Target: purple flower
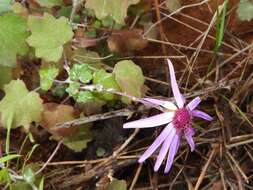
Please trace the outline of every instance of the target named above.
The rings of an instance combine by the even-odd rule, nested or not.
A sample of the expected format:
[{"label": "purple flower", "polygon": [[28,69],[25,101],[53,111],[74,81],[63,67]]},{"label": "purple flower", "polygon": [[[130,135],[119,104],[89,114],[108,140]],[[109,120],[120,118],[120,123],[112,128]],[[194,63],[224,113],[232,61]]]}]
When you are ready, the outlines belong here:
[{"label": "purple flower", "polygon": [[212,117],[205,113],[199,110],[195,109],[201,101],[200,97],[196,97],[185,106],[185,100],[184,96],[180,93],[176,79],[174,69],[172,63],[168,58],[168,62],[170,73],[170,77],[173,94],[175,99],[176,105],[172,102],[166,101],[150,98],[143,98],[142,101],[152,105],[159,106],[165,108],[166,112],[150,117],[143,119],[126,123],[122,126],[125,128],[149,128],[167,124],[161,133],[139,159],[139,163],[143,162],[149,157],[161,146],[154,168],[154,171],[158,171],[167,154],[167,159],[164,173],[168,173],[170,170],[175,156],[179,148],[180,141],[182,136],[184,135],[190,147],[191,151],[194,151],[195,147],[193,136],[195,133],[192,127],[192,121],[193,117],[198,117],[208,121],[212,121]]}]

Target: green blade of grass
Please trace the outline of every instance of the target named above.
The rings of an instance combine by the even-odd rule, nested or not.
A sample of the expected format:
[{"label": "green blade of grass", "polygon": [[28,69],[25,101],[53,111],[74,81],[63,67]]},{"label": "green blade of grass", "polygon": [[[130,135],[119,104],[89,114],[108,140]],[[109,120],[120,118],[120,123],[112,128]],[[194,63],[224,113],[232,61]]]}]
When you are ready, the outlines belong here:
[{"label": "green blade of grass", "polygon": [[216,55],[222,43],[224,35],[225,22],[227,9],[228,1],[229,0],[225,0],[224,5],[222,7],[222,11],[220,15],[219,11],[219,7],[218,9],[217,12],[218,10],[218,15],[219,19],[217,21],[216,39],[216,41],[215,47],[214,51]]},{"label": "green blade of grass", "polygon": [[16,158],[20,157],[22,155],[15,154],[11,154],[0,158],[0,162],[1,164],[13,159]]}]

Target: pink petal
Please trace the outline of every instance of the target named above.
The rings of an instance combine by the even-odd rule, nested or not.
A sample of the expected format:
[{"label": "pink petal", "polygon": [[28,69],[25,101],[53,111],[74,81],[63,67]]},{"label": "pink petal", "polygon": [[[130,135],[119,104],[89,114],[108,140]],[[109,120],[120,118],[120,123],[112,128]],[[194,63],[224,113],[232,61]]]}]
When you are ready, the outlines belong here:
[{"label": "pink petal", "polygon": [[195,135],[195,131],[192,127],[188,127],[184,132],[185,136],[186,135],[194,136]]},{"label": "pink petal", "polygon": [[147,102],[155,105],[162,106],[167,102],[165,101],[152,98],[143,98],[140,100],[143,100]]},{"label": "pink petal", "polygon": [[176,153],[177,153],[179,147],[180,139],[179,135],[175,135],[172,141],[169,152],[168,157],[166,164],[165,171],[163,172],[167,173],[169,172],[173,163],[174,158]]},{"label": "pink petal", "polygon": [[211,116],[206,113],[199,110],[194,110],[191,112],[194,117],[198,117],[208,121],[212,121],[213,119]]},{"label": "pink petal", "polygon": [[200,97],[195,97],[189,104],[188,102],[187,108],[191,109],[189,110],[192,111],[198,106],[201,101]]},{"label": "pink petal", "polygon": [[184,133],[185,135],[185,137],[191,149],[191,152],[194,151],[195,147],[195,143],[194,142],[193,137],[195,133],[194,129],[191,127],[190,127],[186,129]]},{"label": "pink petal", "polygon": [[123,126],[123,128],[147,128],[159,126],[171,122],[174,115],[174,113],[172,112],[167,112],[143,119],[138,120],[126,123]]},{"label": "pink petal", "polygon": [[157,158],[157,160],[154,167],[154,171],[158,171],[168,151],[171,143],[176,133],[176,130],[172,130],[168,136],[167,136],[165,141],[164,142]]},{"label": "pink petal", "polygon": [[182,98],[182,94],[180,93],[178,85],[176,80],[175,73],[173,65],[169,59],[167,59],[167,60],[169,67],[170,73],[171,85],[174,97],[179,108],[182,108],[184,105],[184,99]]},{"label": "pink petal", "polygon": [[142,103],[147,104],[152,104],[157,106],[161,106],[169,110],[174,111],[178,109],[176,105],[173,103],[169,101],[165,101],[151,98],[143,98],[141,99]]},{"label": "pink petal", "polygon": [[147,158],[151,156],[162,143],[170,133],[174,130],[175,130],[172,124],[170,122],[170,125],[169,123],[161,133],[155,140],[151,145],[144,153],[139,159],[138,162],[140,163],[144,162]]}]

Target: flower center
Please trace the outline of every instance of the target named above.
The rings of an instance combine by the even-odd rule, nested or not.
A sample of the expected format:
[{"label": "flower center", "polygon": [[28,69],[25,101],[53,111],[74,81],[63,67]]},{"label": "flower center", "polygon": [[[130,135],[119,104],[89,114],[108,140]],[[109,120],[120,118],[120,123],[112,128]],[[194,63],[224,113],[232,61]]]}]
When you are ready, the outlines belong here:
[{"label": "flower center", "polygon": [[188,109],[185,108],[182,108],[178,109],[175,113],[174,118],[173,116],[172,122],[175,128],[180,132],[183,130],[188,129],[186,128],[191,127],[191,123],[192,119],[191,115]]}]

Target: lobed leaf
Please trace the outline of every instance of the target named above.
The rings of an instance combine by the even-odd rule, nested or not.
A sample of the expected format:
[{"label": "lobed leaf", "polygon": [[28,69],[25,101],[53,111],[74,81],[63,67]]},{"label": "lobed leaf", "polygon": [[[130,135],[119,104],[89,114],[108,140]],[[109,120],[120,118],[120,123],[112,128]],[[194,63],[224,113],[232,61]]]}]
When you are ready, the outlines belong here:
[{"label": "lobed leaf", "polygon": [[40,79],[40,83],[41,89],[46,91],[50,89],[52,87],[53,83],[53,81],[57,76],[59,72],[59,70],[56,66],[52,65],[49,66],[44,68],[41,68],[39,71]]},{"label": "lobed leaf", "polygon": [[122,91],[129,95],[136,97],[141,97],[142,92],[142,88],[144,84],[144,78],[143,73],[141,68],[132,61],[130,60],[125,60],[118,62],[114,67],[113,74],[114,72],[115,76],[117,82],[120,87],[121,91]]},{"label": "lobed leaf", "polygon": [[111,16],[116,22],[120,24],[124,24],[124,20],[127,15],[127,11],[129,6],[135,4],[136,4],[141,0],[127,0],[129,1],[121,0],[87,0],[85,6],[87,7],[85,8],[93,9],[95,12],[96,17],[101,20],[107,17],[107,16]]},{"label": "lobed leaf", "polygon": [[240,20],[245,21],[250,21],[253,17],[253,2],[250,0],[240,0],[239,6],[238,6],[237,10],[237,14]]},{"label": "lobed leaf", "polygon": [[0,65],[10,67],[16,67],[16,59],[17,55],[25,55],[28,51],[28,47],[26,42],[26,38],[27,38],[29,34],[27,31],[27,24],[25,19],[20,16],[15,14],[16,13],[7,13],[1,16],[0,17],[0,48]]},{"label": "lobed leaf", "polygon": [[62,56],[63,50],[63,45],[65,44],[72,39],[73,35],[73,32],[71,27],[68,22],[67,18],[63,17],[61,17],[58,19],[47,13],[45,13],[43,17],[29,16],[28,21],[28,26],[31,31],[31,35],[27,40],[30,46],[34,47],[35,49],[35,53],[36,57],[41,58],[42,58],[46,61],[51,62],[56,62],[60,60]]},{"label": "lobed leaf", "polygon": [[41,114],[43,110],[42,101],[39,96],[40,95],[36,92],[29,92],[26,87],[23,81],[21,80],[12,80],[9,84],[4,87],[5,95],[5,97],[0,101],[0,105],[1,121],[3,125],[6,129],[9,124],[8,123],[11,119],[12,123],[12,128],[17,128],[15,127],[23,126],[27,131],[29,128],[29,126],[31,122],[39,122],[41,118]]}]

